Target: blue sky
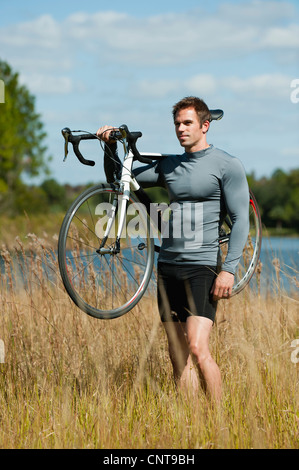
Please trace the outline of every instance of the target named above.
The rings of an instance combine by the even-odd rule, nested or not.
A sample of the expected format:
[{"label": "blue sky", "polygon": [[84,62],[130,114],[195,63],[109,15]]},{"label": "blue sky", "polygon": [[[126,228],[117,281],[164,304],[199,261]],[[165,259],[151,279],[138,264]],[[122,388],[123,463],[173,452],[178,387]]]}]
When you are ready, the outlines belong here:
[{"label": "blue sky", "polygon": [[[64,126],[95,132],[100,125],[107,124],[116,126],[126,123],[131,130],[141,130],[140,150],[150,152],[180,153],[182,150],[175,137],[171,114],[172,105],[186,95],[202,96],[210,108],[222,108],[225,114],[222,120],[211,124],[208,141],[240,158],[248,173],[254,171],[257,177],[268,176],[278,167],[286,171],[299,166],[299,53],[299,2],[295,0],[281,1],[255,0],[233,1],[169,0],[144,2],[136,1],[76,1],[0,0],[0,58],[7,61],[20,75],[20,79],[36,98],[36,110],[40,113],[46,129],[48,150],[53,157],[51,165],[52,174],[59,182],[77,184],[103,180],[102,150],[97,142],[88,142],[82,148],[88,158],[94,158],[97,163],[95,167],[83,167],[70,152],[67,162],[63,163],[63,141],[60,131]],[[296,99],[291,100],[291,92]]]}]

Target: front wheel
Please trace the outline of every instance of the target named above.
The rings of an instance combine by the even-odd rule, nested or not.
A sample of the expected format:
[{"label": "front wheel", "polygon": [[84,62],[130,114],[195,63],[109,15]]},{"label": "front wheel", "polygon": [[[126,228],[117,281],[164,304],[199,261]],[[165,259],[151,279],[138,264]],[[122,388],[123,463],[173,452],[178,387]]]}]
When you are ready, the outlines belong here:
[{"label": "front wheel", "polygon": [[[127,204],[126,218],[121,239],[116,241],[116,235],[118,227],[118,204],[122,197],[122,193],[112,185],[102,184],[91,187],[81,194],[73,203],[65,215],[60,231],[58,245],[58,257],[60,273],[67,292],[76,305],[87,314],[99,319],[113,319],[125,314],[137,304],[145,292],[151,279],[154,257],[154,244],[150,234],[150,226],[148,216],[134,194],[130,194]],[[104,236],[106,228],[112,221],[108,237]]]}]

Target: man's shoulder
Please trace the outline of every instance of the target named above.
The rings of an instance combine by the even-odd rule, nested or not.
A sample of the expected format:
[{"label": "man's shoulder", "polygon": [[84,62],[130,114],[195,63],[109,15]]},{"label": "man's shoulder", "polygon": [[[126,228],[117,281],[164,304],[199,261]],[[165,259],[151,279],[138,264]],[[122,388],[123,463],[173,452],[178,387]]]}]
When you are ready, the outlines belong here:
[{"label": "man's shoulder", "polygon": [[215,167],[219,173],[219,177],[224,180],[236,178],[244,177],[245,173],[245,169],[243,164],[241,160],[237,157],[221,149],[214,147],[213,152],[214,163]]},{"label": "man's shoulder", "polygon": [[213,156],[217,162],[223,169],[238,168],[243,168],[243,164],[239,157],[233,155],[222,149],[220,149],[215,147],[214,146],[213,151],[214,149]]},{"label": "man's shoulder", "polygon": [[211,152],[214,157],[215,158],[219,158],[223,159],[228,162],[230,162],[235,159],[238,160],[238,157],[235,156],[231,154],[224,150],[217,147],[213,147]]}]

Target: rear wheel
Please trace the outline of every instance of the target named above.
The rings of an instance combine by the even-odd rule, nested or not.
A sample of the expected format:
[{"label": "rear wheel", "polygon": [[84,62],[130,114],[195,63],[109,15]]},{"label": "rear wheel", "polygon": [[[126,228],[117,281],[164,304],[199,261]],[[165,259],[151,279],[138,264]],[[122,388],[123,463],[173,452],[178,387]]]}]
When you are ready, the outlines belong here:
[{"label": "rear wheel", "polygon": [[[262,240],[262,231],[261,218],[256,200],[251,190],[250,190],[249,213],[249,223],[250,227],[248,237],[240,260],[235,273],[235,283],[232,290],[232,295],[239,293],[249,282],[255,272],[259,258]],[[221,229],[221,235],[219,241],[221,249],[221,255],[223,262],[227,254],[229,238],[232,225],[229,217],[227,216]]]}]

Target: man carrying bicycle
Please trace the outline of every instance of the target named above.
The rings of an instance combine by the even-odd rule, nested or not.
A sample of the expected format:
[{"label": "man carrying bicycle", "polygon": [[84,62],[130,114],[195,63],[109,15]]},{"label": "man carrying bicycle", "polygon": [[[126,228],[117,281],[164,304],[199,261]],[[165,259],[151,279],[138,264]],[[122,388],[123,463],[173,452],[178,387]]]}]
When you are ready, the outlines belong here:
[{"label": "man carrying bicycle", "polygon": [[[234,157],[208,143],[207,138],[211,117],[207,106],[200,98],[189,97],[181,100],[172,108],[176,135],[185,152],[181,155],[170,155],[161,160],[135,169],[134,174],[139,184],[144,187],[163,185],[167,190],[173,211],[169,223],[169,231],[162,244],[158,261],[158,303],[160,315],[168,338],[169,351],[175,378],[178,384],[197,391],[200,383],[213,399],[217,401],[221,398],[221,378],[219,368],[211,355],[209,348],[209,338],[215,318],[218,300],[229,298],[234,282],[234,273],[247,239],[249,227],[248,213],[249,193],[245,171],[240,161]],[[232,220],[232,228],[228,252],[225,261],[221,267],[219,257],[219,228],[226,212]],[[115,154],[114,165],[117,171],[117,163],[116,145],[108,139],[112,127],[104,126],[97,131],[97,135],[106,143]],[[197,364],[199,376],[193,366],[193,360]],[[107,170],[108,182],[111,177]]]}]

